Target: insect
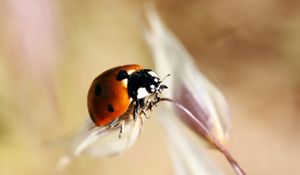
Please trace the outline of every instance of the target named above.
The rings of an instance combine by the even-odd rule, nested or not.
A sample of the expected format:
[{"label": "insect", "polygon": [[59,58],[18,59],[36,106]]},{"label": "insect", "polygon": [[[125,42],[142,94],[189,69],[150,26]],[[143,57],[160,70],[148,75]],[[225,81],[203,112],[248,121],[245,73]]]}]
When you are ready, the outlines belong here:
[{"label": "insect", "polygon": [[[161,93],[168,86],[161,84],[162,82],[158,76],[153,70],[149,69],[143,69],[143,67],[139,65],[133,64],[116,67],[108,70],[99,75],[92,83],[88,92],[88,109],[90,116],[94,123],[98,126],[104,126],[108,125],[112,127],[118,122],[120,118],[124,113],[128,111],[130,106],[133,105],[133,119],[136,120],[139,115],[140,110],[146,115],[145,110],[152,109],[154,102],[160,97],[156,96]],[[122,133],[122,127],[121,130]]]}]

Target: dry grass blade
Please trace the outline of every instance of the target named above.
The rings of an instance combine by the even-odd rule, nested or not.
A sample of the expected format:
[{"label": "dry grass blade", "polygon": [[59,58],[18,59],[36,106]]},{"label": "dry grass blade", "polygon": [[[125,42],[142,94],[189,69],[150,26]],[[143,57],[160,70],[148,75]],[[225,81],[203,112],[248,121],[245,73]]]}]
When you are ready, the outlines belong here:
[{"label": "dry grass blade", "polygon": [[158,73],[164,75],[171,73],[173,79],[165,83],[169,85],[169,89],[166,95],[173,99],[165,98],[161,98],[160,101],[165,101],[173,103],[176,107],[176,110],[172,113],[177,117],[200,137],[204,138],[207,141],[223,154],[229,162],[237,175],[244,175],[245,173],[222,143],[227,140],[231,127],[230,116],[228,105],[223,95],[196,67],[192,57],[180,42],[165,26],[161,21],[154,7],[150,5],[151,6],[147,6],[147,17],[150,28],[145,30],[145,36],[152,50]]},{"label": "dry grass blade", "polygon": [[198,125],[198,129],[202,131],[202,135],[204,135],[209,142],[218,150],[222,153],[223,153],[226,158],[229,162],[233,168],[237,175],[244,175],[246,174],[236,161],[232,156],[229,151],[225,148],[223,144],[221,144],[211,132],[207,129],[203,123],[198,120],[189,110],[179,103],[171,99],[167,98],[161,98],[160,101],[164,101],[171,102],[177,108],[181,110],[185,113]]}]

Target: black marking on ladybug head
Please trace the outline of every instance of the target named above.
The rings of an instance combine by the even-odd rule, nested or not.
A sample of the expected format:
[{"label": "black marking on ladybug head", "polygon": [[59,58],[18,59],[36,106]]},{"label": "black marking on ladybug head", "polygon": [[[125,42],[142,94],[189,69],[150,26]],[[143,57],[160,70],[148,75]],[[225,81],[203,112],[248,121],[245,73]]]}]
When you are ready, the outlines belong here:
[{"label": "black marking on ladybug head", "polygon": [[114,109],[112,105],[110,103],[107,107],[109,112],[114,112]]},{"label": "black marking on ladybug head", "polygon": [[157,74],[153,71],[149,69],[142,69],[131,74],[128,79],[128,92],[130,97],[136,100],[136,99],[140,99],[145,98],[145,97],[155,93],[158,93],[159,87],[161,82]]},{"label": "black marking on ladybug head", "polygon": [[101,86],[99,83],[97,86],[96,84],[95,90],[95,94],[96,96],[100,96],[102,92]]},{"label": "black marking on ladybug head", "polygon": [[129,76],[127,72],[128,71],[122,70],[118,73],[118,74],[116,78],[118,81],[122,81],[123,79],[127,79]]}]

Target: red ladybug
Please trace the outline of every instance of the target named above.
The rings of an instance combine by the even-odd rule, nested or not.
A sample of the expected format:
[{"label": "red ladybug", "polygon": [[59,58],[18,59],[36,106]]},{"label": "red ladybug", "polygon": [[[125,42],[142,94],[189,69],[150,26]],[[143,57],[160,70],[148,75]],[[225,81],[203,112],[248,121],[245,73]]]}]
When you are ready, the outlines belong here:
[{"label": "red ladybug", "polygon": [[156,73],[150,69],[143,69],[141,65],[132,64],[130,65],[126,65],[113,68],[106,71],[99,75],[92,83],[88,93],[88,108],[90,116],[94,123],[98,126],[102,126],[109,125],[113,123],[119,119],[129,108],[129,106],[134,105],[133,113],[133,117],[135,121],[138,116],[139,111],[145,109],[151,105],[151,101],[147,98],[154,96],[157,98],[157,94],[161,93],[163,89],[168,87],[160,83],[162,82]]}]

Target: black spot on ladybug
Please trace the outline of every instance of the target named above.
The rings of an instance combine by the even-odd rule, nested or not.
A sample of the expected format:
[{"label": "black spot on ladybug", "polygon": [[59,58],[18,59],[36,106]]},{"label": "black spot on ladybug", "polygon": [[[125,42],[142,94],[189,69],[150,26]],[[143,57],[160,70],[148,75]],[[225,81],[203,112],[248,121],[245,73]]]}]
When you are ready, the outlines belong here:
[{"label": "black spot on ladybug", "polygon": [[101,86],[98,84],[97,86],[96,84],[95,90],[95,94],[96,96],[100,96],[102,92]]},{"label": "black spot on ladybug", "polygon": [[110,104],[106,107],[108,107],[108,111],[110,112],[114,112],[114,109],[112,105]]},{"label": "black spot on ladybug", "polygon": [[118,74],[116,78],[119,82],[120,81],[129,77],[128,73],[124,70],[121,70]]}]

